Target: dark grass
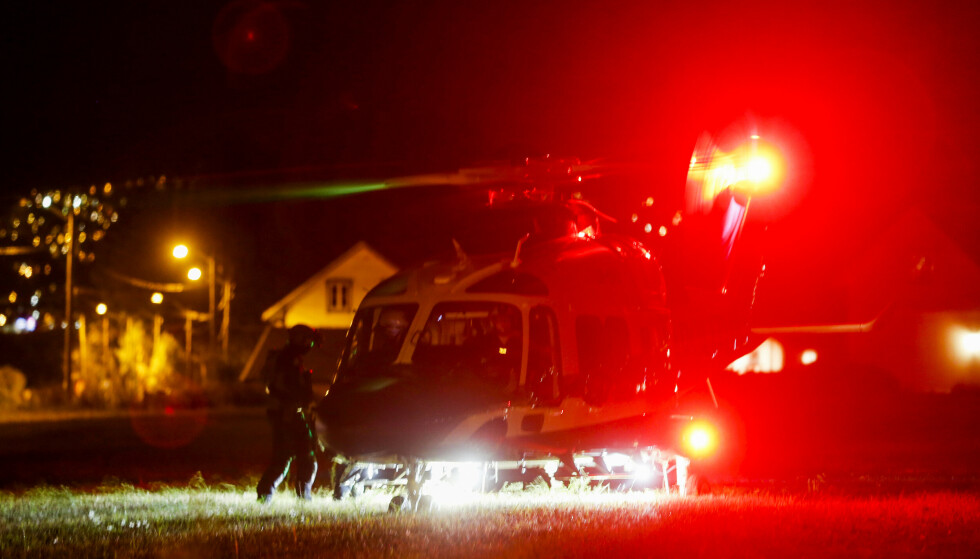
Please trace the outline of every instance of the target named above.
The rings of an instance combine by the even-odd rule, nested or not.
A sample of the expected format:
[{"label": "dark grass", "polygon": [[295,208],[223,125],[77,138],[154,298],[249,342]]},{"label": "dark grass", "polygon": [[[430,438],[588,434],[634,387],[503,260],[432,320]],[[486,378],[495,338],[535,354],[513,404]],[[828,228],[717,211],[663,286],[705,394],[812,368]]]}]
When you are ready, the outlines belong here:
[{"label": "dark grass", "polygon": [[750,492],[728,491],[722,495],[691,498],[649,493],[621,495],[598,491],[537,491],[476,497],[427,513],[387,513],[387,495],[372,495],[336,503],[321,493],[308,505],[281,494],[270,507],[256,504],[248,482],[235,486],[161,487],[149,492],[122,485],[85,492],[49,487],[0,497],[0,557],[269,557],[294,556],[465,557],[556,557],[616,556],[778,557],[972,557],[980,547],[980,499],[976,494],[926,493],[897,497],[849,497],[814,494],[776,495],[763,491]]},{"label": "dark grass", "polygon": [[14,418],[0,428],[0,557],[277,557],[281,556],[482,557],[690,556],[707,557],[980,557],[980,433],[976,428],[980,406],[976,398],[906,395],[842,403],[803,390],[807,401],[767,398],[741,406],[746,447],[739,473],[710,497],[688,498],[658,494],[620,495],[594,491],[535,491],[476,499],[426,514],[387,514],[387,495],[336,503],[321,489],[311,505],[281,495],[270,508],[255,505],[254,482],[268,454],[269,434],[262,410],[189,410],[170,415],[148,413],[98,414],[92,417]]}]

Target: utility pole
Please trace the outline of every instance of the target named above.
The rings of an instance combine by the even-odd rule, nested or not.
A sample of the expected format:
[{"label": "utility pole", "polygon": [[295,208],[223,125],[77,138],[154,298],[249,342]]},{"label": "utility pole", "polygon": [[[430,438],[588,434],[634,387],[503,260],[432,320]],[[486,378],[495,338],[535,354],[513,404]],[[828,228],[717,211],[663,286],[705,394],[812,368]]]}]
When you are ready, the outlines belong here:
[{"label": "utility pole", "polygon": [[208,322],[209,332],[209,345],[208,349],[209,353],[208,365],[213,367],[216,354],[216,281],[215,272],[216,266],[214,256],[207,256],[208,263],[209,295],[209,318]]},{"label": "utility pole", "polygon": [[71,380],[71,333],[73,328],[72,311],[73,286],[72,282],[73,268],[74,236],[74,210],[70,208],[67,216],[65,238],[65,247],[67,248],[66,263],[65,298],[65,323],[63,357],[63,388],[69,400],[73,399],[73,392]]},{"label": "utility pole", "polygon": [[230,314],[230,307],[232,296],[233,285],[227,274],[223,280],[222,295],[222,300],[221,304],[223,312],[220,334],[222,350],[222,357],[227,362],[228,353]]}]

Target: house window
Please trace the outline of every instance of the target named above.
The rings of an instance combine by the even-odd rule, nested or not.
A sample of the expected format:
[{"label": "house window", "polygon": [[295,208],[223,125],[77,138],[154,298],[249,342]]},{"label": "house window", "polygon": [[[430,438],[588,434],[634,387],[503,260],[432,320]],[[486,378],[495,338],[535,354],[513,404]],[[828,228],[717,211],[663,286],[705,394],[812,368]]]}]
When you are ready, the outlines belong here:
[{"label": "house window", "polygon": [[330,279],[326,281],[327,297],[327,312],[349,312],[353,310],[352,301],[353,282],[349,279]]}]

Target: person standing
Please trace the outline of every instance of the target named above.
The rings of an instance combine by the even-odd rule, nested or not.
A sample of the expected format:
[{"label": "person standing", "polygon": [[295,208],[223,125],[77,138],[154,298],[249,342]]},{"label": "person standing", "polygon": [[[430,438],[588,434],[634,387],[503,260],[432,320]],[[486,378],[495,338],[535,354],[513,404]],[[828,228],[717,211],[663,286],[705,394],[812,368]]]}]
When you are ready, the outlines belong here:
[{"label": "person standing", "polygon": [[308,410],[314,398],[312,386],[312,371],[303,368],[302,359],[315,346],[316,332],[306,325],[295,325],[288,330],[288,344],[274,355],[270,356],[266,368],[266,387],[269,398],[267,413],[273,431],[273,448],[271,460],[257,486],[258,500],[264,504],[271,501],[278,487],[288,474],[291,464],[295,464],[296,496],[309,501],[317,467],[314,450],[314,437],[307,420]]}]

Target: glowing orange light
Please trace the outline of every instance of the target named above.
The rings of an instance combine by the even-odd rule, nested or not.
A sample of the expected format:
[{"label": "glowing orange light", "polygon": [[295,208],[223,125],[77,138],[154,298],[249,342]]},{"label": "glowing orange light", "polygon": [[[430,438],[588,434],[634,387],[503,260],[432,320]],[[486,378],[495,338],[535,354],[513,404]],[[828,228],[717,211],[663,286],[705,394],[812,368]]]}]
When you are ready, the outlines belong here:
[{"label": "glowing orange light", "polygon": [[106,314],[107,310],[107,305],[104,303],[99,303],[96,307],[96,312],[98,315],[102,315]]},{"label": "glowing orange light", "polygon": [[712,453],[715,449],[718,441],[717,432],[711,424],[703,421],[692,423],[684,432],[683,437],[683,443],[691,457],[702,457]]},{"label": "glowing orange light", "polygon": [[202,272],[200,268],[195,267],[188,270],[187,276],[189,280],[195,281],[199,280],[202,276]]},{"label": "glowing orange light", "polygon": [[163,294],[159,292],[156,292],[151,295],[151,303],[156,304],[161,304],[163,300]]},{"label": "glowing orange light", "polygon": [[710,442],[710,437],[707,432],[701,429],[696,429],[690,435],[690,444],[693,449],[701,450],[706,449]]},{"label": "glowing orange light", "polygon": [[980,357],[980,331],[968,332],[970,331],[964,331],[959,334],[959,348],[962,356],[969,359]]},{"label": "glowing orange light", "polygon": [[667,232],[668,232],[666,226],[660,226],[659,230],[658,231],[659,236],[663,237],[666,236]]},{"label": "glowing orange light", "polygon": [[180,259],[185,258],[189,254],[189,250],[187,246],[181,244],[174,247],[172,253],[174,257]]}]

